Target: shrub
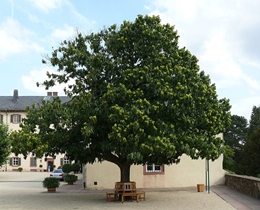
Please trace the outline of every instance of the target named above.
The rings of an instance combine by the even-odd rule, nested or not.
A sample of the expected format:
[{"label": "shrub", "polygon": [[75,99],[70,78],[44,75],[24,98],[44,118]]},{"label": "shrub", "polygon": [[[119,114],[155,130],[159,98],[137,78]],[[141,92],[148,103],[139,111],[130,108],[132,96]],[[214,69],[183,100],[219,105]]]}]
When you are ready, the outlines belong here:
[{"label": "shrub", "polygon": [[21,168],[20,166],[18,169],[19,172],[22,172],[23,170],[22,166]]},{"label": "shrub", "polygon": [[51,177],[47,177],[43,180],[42,184],[43,182],[43,187],[46,188],[58,188],[60,184],[59,180],[56,178]]},{"label": "shrub", "polygon": [[79,163],[75,163],[73,164],[72,165],[72,172],[73,170],[75,174],[76,173],[80,171],[80,164]]},{"label": "shrub", "polygon": [[62,167],[62,171],[65,173],[69,173],[74,170],[72,170],[72,165],[70,164],[64,164]]},{"label": "shrub", "polygon": [[67,174],[66,176],[65,174],[64,181],[67,182],[72,182],[73,183],[77,181],[77,177],[76,176],[71,174]]},{"label": "shrub", "polygon": [[257,174],[257,177],[260,178],[260,174]]}]

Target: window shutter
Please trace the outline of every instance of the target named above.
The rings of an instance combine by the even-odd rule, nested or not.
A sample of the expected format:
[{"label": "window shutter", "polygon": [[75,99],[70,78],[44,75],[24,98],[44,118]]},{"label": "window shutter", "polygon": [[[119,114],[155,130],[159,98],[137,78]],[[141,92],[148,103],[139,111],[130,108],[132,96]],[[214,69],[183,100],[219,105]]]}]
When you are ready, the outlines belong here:
[{"label": "window shutter", "polygon": [[21,115],[18,115],[18,121],[20,124],[21,120]]},{"label": "window shutter", "polygon": [[21,158],[18,158],[18,164],[20,167],[21,163]]},{"label": "window shutter", "polygon": [[0,122],[3,122],[3,115],[0,114]]},{"label": "window shutter", "polygon": [[13,120],[13,115],[11,115],[10,117],[10,121],[12,124]]},{"label": "window shutter", "polygon": [[12,166],[12,158],[10,158],[9,161],[9,165]]},{"label": "window shutter", "polygon": [[63,158],[60,158],[60,166],[63,166]]}]

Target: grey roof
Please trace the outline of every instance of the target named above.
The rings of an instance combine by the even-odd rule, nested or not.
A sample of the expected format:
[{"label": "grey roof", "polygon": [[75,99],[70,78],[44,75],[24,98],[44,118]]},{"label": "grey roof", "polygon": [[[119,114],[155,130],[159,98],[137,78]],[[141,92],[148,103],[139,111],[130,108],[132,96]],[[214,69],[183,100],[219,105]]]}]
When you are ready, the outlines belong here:
[{"label": "grey roof", "polygon": [[[0,111],[25,111],[25,110],[27,106],[30,106],[35,103],[41,103],[42,100],[52,100],[52,96],[18,96],[18,97],[17,101],[15,101],[13,96],[0,96]],[[59,97],[62,103],[65,103],[69,101],[70,99],[69,97],[65,96],[56,96],[54,97]]]}]

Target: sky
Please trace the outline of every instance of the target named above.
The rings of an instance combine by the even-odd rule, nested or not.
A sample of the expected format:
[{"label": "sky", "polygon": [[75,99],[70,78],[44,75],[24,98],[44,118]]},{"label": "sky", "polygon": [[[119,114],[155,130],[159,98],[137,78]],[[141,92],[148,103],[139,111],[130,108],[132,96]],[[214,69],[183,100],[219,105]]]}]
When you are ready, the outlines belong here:
[{"label": "sky", "polygon": [[[41,61],[47,55],[51,55],[52,51],[59,46],[60,42],[66,39],[72,39],[77,31],[81,31],[86,34],[98,31],[113,24],[119,25],[125,20],[133,22],[138,15],[159,15],[163,24],[168,23],[175,26],[179,36],[179,47],[185,47],[199,59],[200,69],[210,76],[211,82],[216,84],[219,99],[228,98],[232,106],[231,114],[246,117],[249,121],[253,106],[260,106],[260,4],[259,0],[220,0],[214,1],[206,0],[78,0],[1,0],[0,15],[0,96],[11,96],[14,89],[18,89],[19,95],[28,96],[46,95],[47,91],[42,87],[36,87],[36,83],[45,80],[47,71],[56,71],[51,66],[43,65]],[[59,95],[64,95],[62,86],[56,86],[48,91],[57,91]]]}]

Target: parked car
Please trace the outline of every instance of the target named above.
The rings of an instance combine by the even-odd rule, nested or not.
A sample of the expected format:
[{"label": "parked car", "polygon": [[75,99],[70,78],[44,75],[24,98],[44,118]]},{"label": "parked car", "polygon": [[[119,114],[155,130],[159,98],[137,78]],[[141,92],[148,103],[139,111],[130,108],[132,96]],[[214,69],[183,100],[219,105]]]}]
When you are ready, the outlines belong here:
[{"label": "parked car", "polygon": [[64,179],[65,173],[61,170],[63,169],[55,169],[57,170],[53,170],[50,175],[50,177],[56,178],[61,180],[62,182]]}]

